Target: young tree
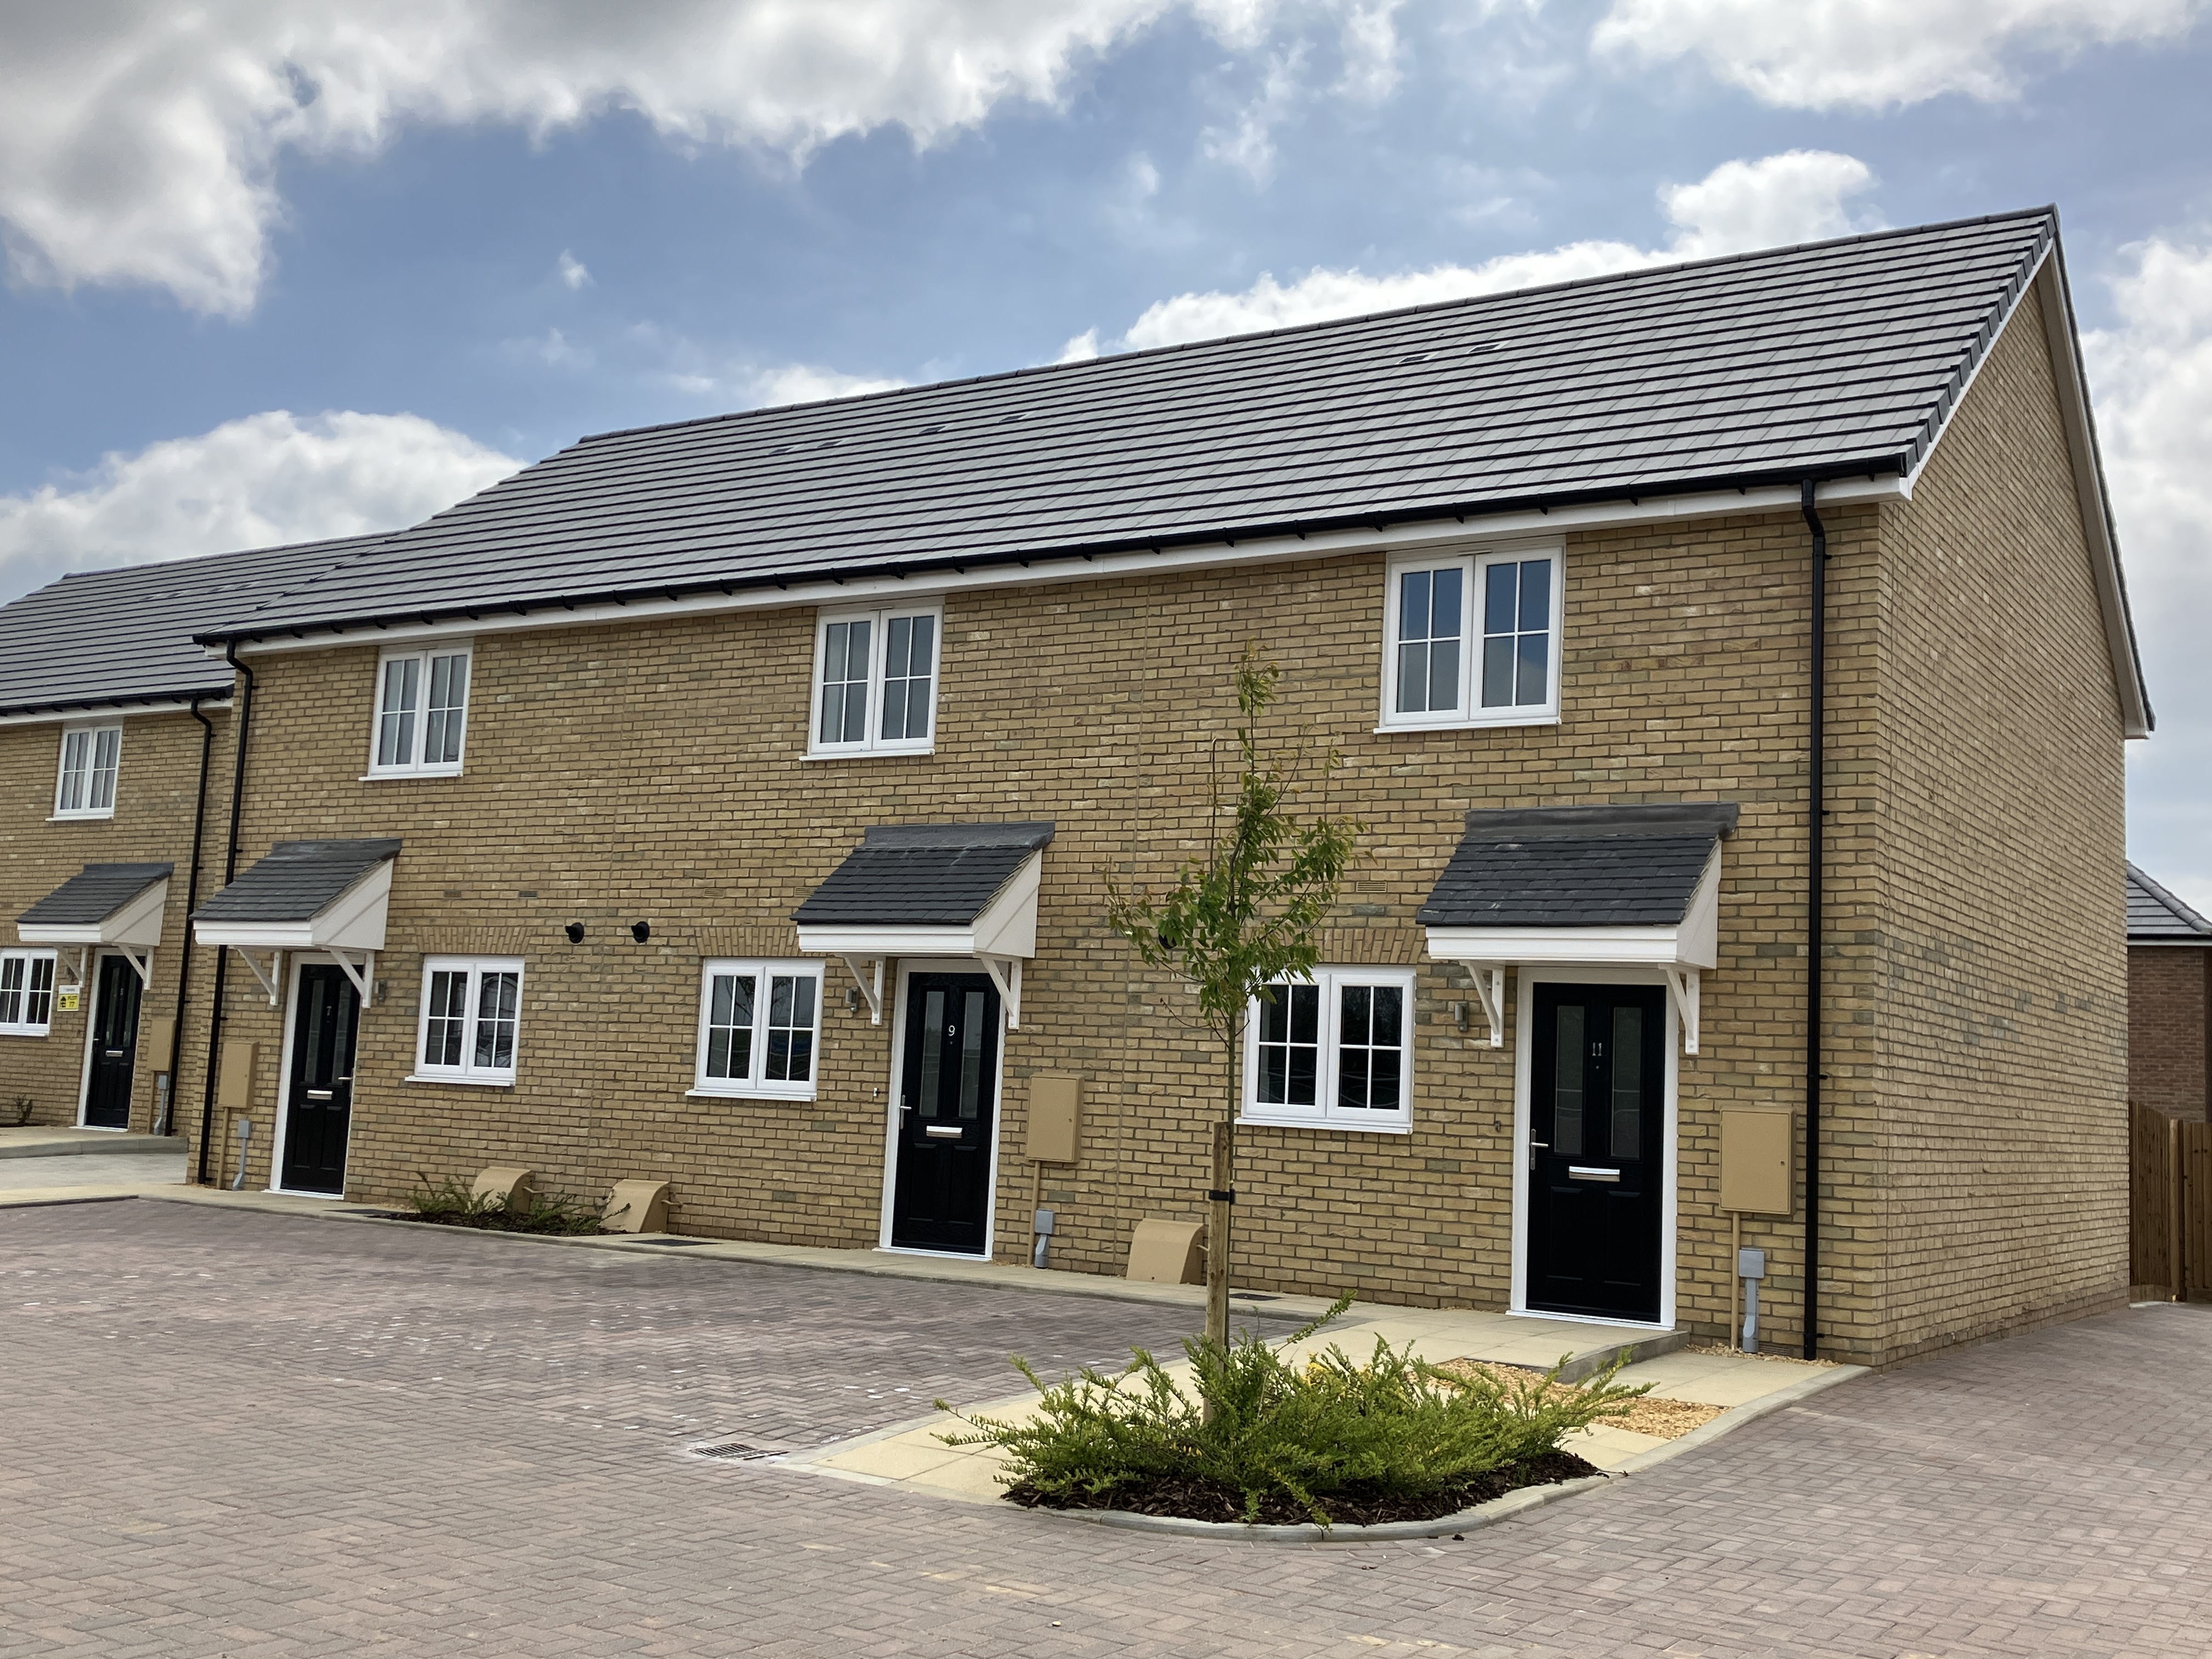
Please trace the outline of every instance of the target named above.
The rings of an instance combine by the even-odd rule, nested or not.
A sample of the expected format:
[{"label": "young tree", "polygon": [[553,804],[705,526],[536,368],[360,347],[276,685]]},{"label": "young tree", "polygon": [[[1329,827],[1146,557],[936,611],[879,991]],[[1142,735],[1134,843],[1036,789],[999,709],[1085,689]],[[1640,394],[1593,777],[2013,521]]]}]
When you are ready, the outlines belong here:
[{"label": "young tree", "polygon": [[[1249,644],[1237,669],[1238,776],[1233,801],[1224,799],[1219,767],[1212,767],[1204,860],[1184,865],[1176,887],[1160,896],[1109,884],[1109,924],[1132,945],[1146,965],[1172,972],[1196,991],[1197,1018],[1220,1044],[1224,1061],[1224,1115],[1214,1127],[1207,1258],[1206,1338],[1225,1346],[1229,1338],[1229,1294],[1238,1064],[1248,1009],[1256,997],[1272,1000],[1271,984],[1308,975],[1319,960],[1315,933],[1332,908],[1364,824],[1324,815],[1300,827],[1290,806],[1302,783],[1295,763],[1288,769],[1261,749],[1261,719],[1275,698],[1282,672]],[[1319,765],[1324,780],[1341,762],[1332,749]]]}]

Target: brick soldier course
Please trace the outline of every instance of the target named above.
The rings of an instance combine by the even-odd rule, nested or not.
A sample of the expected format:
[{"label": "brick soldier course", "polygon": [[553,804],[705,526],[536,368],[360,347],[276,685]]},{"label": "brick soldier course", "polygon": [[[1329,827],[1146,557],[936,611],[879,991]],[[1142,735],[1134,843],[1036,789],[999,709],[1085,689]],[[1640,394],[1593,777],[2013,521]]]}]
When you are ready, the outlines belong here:
[{"label": "brick soldier course", "polygon": [[[1741,818],[1721,852],[1718,963],[1702,976],[1699,1052],[1676,1053],[1674,1320],[1711,1334],[1729,1318],[1730,1219],[1717,1210],[1719,1115],[1736,1104],[1802,1108],[1806,1044],[1809,534],[1785,456],[1751,483],[1662,514],[1626,485],[1613,505],[1450,526],[1297,532],[1188,555],[1121,551],[980,575],[943,558],[917,563],[909,591],[943,603],[933,752],[811,758],[819,614],[842,596],[823,579],[801,604],[747,572],[784,525],[728,506],[726,569],[755,583],[698,608],[638,572],[714,515],[698,507],[605,555],[639,591],[594,608],[580,555],[531,541],[601,522],[617,449],[693,442],[684,429],[588,444],[225,625],[255,676],[241,844],[247,864],[289,841],[398,838],[376,995],[362,1008],[343,1183],[349,1198],[396,1200],[414,1183],[510,1164],[588,1196],[627,1176],[669,1179],[682,1231],[859,1249],[881,1243],[894,1047],[904,1036],[893,963],[880,1025],[828,963],[813,1099],[695,1097],[703,961],[799,957],[793,910],[878,824],[1049,822],[1018,1028],[1004,1030],[992,1250],[1024,1260],[1038,1200],[1055,1211],[1054,1267],[1115,1273],[1140,1217],[1198,1217],[1220,1062],[1171,982],[1146,975],[1103,922],[1108,883],[1164,882],[1203,843],[1208,757],[1231,731],[1231,669],[1250,641],[1285,670],[1276,735],[1343,760],[1311,805],[1361,817],[1365,853],[1322,941],[1325,964],[1409,969],[1410,1133],[1251,1124],[1242,1131],[1237,1279],[1252,1288],[1501,1308],[1514,1294],[1516,1067],[1532,1036],[1507,978],[1504,1044],[1493,1048],[1470,970],[1432,957],[1417,918],[1472,811],[1732,802]],[[2121,943],[2122,740],[2147,720],[2081,430],[2070,325],[2046,220],[2027,215],[1984,230],[1905,234],[2025,238],[1910,483],[1827,475],[1816,488],[1828,544],[1822,1352],[1874,1365],[2118,1304],[2126,1292],[2125,966]],[[1555,550],[1564,591],[1556,723],[1380,731],[1394,551]],[[362,777],[382,653],[397,640],[470,640],[466,760],[456,776]],[[516,1075],[501,1088],[415,1081],[429,957],[521,960]],[[954,429],[1018,398],[1039,427],[1096,382],[1083,368],[760,416],[763,443],[845,431],[864,480],[868,428],[940,406]],[[222,1042],[260,1046],[252,1088],[216,1119],[215,1164],[228,1168],[234,1120],[250,1117],[249,1180],[269,1182],[289,1009],[233,969]],[[1219,349],[1297,358],[1375,336],[1375,362],[1422,362],[1389,331],[1506,330],[1476,302]],[[1805,1214],[1746,1218],[1742,1242],[1766,1249],[1769,1340],[1802,1340]],[[1072,1166],[1024,1159],[1029,1086],[1039,1074],[1084,1079],[1080,1158]],[[1647,291],[1627,277],[1519,301],[1532,331],[1551,303],[1634,311]],[[1875,238],[1802,257],[1877,263],[1916,243]],[[910,485],[924,505],[984,487],[951,471]],[[1763,422],[1833,392],[1814,371]],[[508,564],[523,556],[553,574],[526,592]],[[187,1018],[187,1053],[208,1048],[205,1006]],[[832,568],[793,552],[781,581]],[[1717,443],[1765,442],[1717,416]],[[1126,372],[1182,374],[1173,353]]]},{"label": "brick soldier course", "polygon": [[1968,1350],[1832,1389],[1644,1474],[1454,1542],[1264,1548],[1146,1536],[684,1454],[702,1432],[811,1431],[912,1417],[916,1394],[990,1398],[1006,1389],[1001,1349],[1072,1358],[1160,1336],[1158,1310],[972,1288],[636,1256],[143,1202],[0,1212],[11,1288],[0,1327],[10,1364],[0,1653],[177,1656],[514,1652],[1233,1656],[1413,1652],[1562,1659],[1653,1655],[2107,1656],[2199,1653],[2212,1613],[2201,1514],[2212,1448],[2197,1402],[2171,1382],[2212,1364],[2212,1314],[2187,1307],[2130,1310]]}]

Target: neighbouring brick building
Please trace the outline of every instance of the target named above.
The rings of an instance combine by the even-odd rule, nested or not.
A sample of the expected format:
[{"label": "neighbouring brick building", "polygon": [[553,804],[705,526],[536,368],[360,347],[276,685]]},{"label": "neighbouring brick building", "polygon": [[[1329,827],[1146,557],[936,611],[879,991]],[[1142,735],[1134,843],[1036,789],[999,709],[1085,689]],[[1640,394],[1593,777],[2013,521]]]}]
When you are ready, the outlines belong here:
[{"label": "neighbouring brick building", "polygon": [[2130,1095],[2134,1103],[2185,1121],[2205,1121],[2212,1102],[2212,922],[2132,864],[2127,870]]},{"label": "neighbouring brick building", "polygon": [[[1731,1218],[1718,1208],[1722,1121],[1735,1108],[1794,1114],[1795,1195],[1741,1225],[1769,1255],[1767,1332],[1797,1344],[1812,1275],[1821,1352],[1875,1364],[2117,1304],[2128,1280],[2122,745],[2149,726],[2048,210],[1790,249],[1177,349],[591,439],[202,633],[252,671],[239,882],[200,908],[198,939],[235,958],[220,1018],[188,1008],[185,1050],[222,1081],[212,1152],[279,1187],[394,1200],[415,1181],[518,1164],[577,1194],[639,1176],[671,1180],[684,1232],[1027,1259],[1036,1209],[1054,1211],[1054,1266],[1117,1273],[1137,1218],[1201,1213],[1207,1131],[1225,1081],[1176,984],[1146,972],[1103,923],[1109,883],[1167,883],[1206,836],[1209,757],[1234,728],[1231,668],[1250,641],[1285,670],[1276,734],[1342,756],[1322,803],[1369,826],[1316,975],[1255,1019],[1241,1073],[1238,1283],[1720,1329],[1728,1315]],[[1074,1158],[1030,1158],[1030,1102],[1078,1096]]]}]

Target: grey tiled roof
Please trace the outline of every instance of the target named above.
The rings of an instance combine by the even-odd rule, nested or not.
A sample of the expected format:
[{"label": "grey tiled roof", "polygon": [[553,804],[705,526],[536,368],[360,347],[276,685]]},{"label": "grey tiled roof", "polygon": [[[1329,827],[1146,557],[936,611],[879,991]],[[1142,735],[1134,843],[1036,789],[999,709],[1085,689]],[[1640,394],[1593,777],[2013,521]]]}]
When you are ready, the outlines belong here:
[{"label": "grey tiled roof", "polygon": [[241,605],[220,631],[240,635],[756,586],[873,572],[920,572],[1199,541],[1804,478],[1905,473],[1922,456],[2057,231],[2049,209],[1778,250],[1006,374],[590,437],[351,560],[315,584],[257,612]]},{"label": "grey tiled roof", "polygon": [[2201,942],[2212,946],[2212,923],[2130,862],[2126,867],[2128,933],[2130,939],[2142,941]]},{"label": "grey tiled roof", "polygon": [[316,915],[383,860],[396,857],[403,846],[399,838],[283,842],[203,905],[192,918],[194,921],[288,923],[306,921]]},{"label": "grey tiled roof", "polygon": [[0,607],[0,713],[38,712],[228,694],[234,684],[231,668],[193,641],[193,634],[319,574],[344,553],[358,551],[378,538],[366,537],[303,544],[69,575]]},{"label": "grey tiled roof", "polygon": [[794,921],[811,925],[963,926],[975,920],[1029,857],[1053,839],[1054,824],[1040,822],[1003,823],[913,824],[871,827],[862,842],[794,912]]},{"label": "grey tiled roof", "polygon": [[174,866],[169,862],[88,864],[17,918],[19,922],[53,927],[92,926],[103,921],[155,883],[172,875]]},{"label": "grey tiled roof", "polygon": [[1680,922],[1717,842],[1734,832],[1739,809],[1732,803],[1647,806],[1544,808],[1469,812],[1464,836],[1417,918],[1425,926],[1452,927],[1664,926]]}]

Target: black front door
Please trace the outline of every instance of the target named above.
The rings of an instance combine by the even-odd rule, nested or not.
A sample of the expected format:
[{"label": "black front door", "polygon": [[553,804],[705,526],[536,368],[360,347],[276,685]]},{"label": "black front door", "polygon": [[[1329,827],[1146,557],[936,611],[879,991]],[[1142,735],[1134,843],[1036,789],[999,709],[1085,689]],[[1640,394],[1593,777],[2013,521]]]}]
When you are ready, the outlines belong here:
[{"label": "black front door", "polygon": [[987,975],[917,974],[908,979],[892,1216],[893,1245],[982,1255],[986,1244],[1000,1000]]},{"label": "black front door", "polygon": [[108,955],[99,959],[83,1121],[85,1127],[126,1130],[129,1125],[143,981],[129,959]]},{"label": "black front door", "polygon": [[357,989],[342,969],[331,964],[302,964],[295,998],[295,1025],[286,1099],[286,1118],[281,1185],[289,1190],[343,1194],[359,1002]]},{"label": "black front door", "polygon": [[1527,1236],[1528,1299],[1530,1309],[1656,1322],[1661,1311],[1661,1231],[1666,1169],[1664,993],[1656,988],[1539,984],[1535,988],[1531,1079],[1529,1207]]}]

